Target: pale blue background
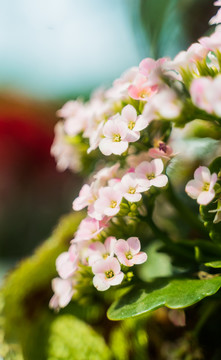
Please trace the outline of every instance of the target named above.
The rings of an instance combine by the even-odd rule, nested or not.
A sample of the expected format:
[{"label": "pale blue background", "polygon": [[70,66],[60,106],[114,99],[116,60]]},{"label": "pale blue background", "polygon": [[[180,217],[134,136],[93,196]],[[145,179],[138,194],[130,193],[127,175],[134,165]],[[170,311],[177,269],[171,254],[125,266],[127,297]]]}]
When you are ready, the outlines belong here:
[{"label": "pale blue background", "polygon": [[78,93],[87,92],[102,84],[108,85],[127,68],[138,64],[141,59],[133,32],[128,5],[131,1],[125,0],[8,0],[0,0],[0,89],[15,89],[33,94],[42,97],[52,98],[71,93],[77,89]]}]

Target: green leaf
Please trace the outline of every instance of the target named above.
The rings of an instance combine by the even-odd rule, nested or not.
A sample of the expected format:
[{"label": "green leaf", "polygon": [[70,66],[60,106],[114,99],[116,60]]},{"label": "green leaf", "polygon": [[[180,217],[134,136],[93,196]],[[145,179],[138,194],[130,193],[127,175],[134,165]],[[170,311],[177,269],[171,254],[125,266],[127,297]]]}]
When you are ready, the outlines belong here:
[{"label": "green leaf", "polygon": [[208,267],[217,268],[221,268],[221,261],[211,261],[213,262],[208,262],[204,264]]},{"label": "green leaf", "polygon": [[126,294],[121,298],[113,303],[106,314],[110,320],[120,320],[150,312],[164,306],[173,309],[177,309],[184,308],[196,303],[206,297],[215,294],[221,286],[221,277],[215,277],[201,280],[196,279],[180,278],[161,278],[157,279],[152,282],[139,286],[135,286]]}]

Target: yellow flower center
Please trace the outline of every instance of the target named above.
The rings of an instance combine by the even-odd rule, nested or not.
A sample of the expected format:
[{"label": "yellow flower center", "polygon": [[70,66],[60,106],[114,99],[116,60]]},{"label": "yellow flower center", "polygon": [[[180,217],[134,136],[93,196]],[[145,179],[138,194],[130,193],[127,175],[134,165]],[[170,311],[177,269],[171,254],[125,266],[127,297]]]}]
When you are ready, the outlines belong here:
[{"label": "yellow flower center", "polygon": [[141,90],[139,96],[140,94],[140,98],[144,98],[143,99],[147,97],[147,95],[149,95],[146,89],[142,89],[144,90]]},{"label": "yellow flower center", "polygon": [[131,194],[135,194],[136,190],[135,188],[131,187],[129,187],[128,193]]},{"label": "yellow flower center", "polygon": [[203,187],[202,190],[203,191],[209,191],[210,185],[210,183],[205,182]]},{"label": "yellow flower center", "polygon": [[109,255],[110,254],[107,253],[103,254],[103,258],[106,259]]},{"label": "yellow flower center", "polygon": [[134,127],[135,125],[135,122],[131,121],[128,123],[128,127],[131,131]]},{"label": "yellow flower center", "polygon": [[113,200],[112,199],[110,206],[111,208],[115,208],[117,206],[117,202]]},{"label": "yellow flower center", "polygon": [[155,178],[155,174],[153,173],[149,174],[146,175],[146,176],[148,180],[151,180]]},{"label": "yellow flower center", "polygon": [[116,142],[120,142],[121,140],[121,135],[119,134],[114,134],[113,137],[113,141]]},{"label": "yellow flower center", "polygon": [[126,255],[126,258],[129,260],[131,260],[133,257],[131,253],[132,252],[128,252]]},{"label": "yellow flower center", "polygon": [[111,278],[115,275],[114,274],[113,270],[110,270],[105,272],[106,278]]}]

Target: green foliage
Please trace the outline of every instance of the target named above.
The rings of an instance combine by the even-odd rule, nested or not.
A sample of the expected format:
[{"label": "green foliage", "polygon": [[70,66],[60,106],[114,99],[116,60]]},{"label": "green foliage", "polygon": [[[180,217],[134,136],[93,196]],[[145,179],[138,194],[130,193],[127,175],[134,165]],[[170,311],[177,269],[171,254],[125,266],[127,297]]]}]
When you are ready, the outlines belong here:
[{"label": "green foliage", "polygon": [[50,327],[50,331],[48,341],[47,360],[58,360],[62,359],[69,360],[106,360],[111,359],[111,355],[110,351],[105,343],[103,338],[96,333],[91,327],[80,320],[69,314],[56,317],[56,319],[51,323]]},{"label": "green foliage", "polygon": [[107,314],[109,319],[114,320],[120,320],[150,312],[164,306],[173,309],[178,309],[187,307],[196,303],[206,297],[215,294],[221,286],[221,276],[201,280],[197,279],[181,278],[159,278],[149,283],[132,287],[130,291],[121,298],[115,301],[109,309]]},{"label": "green foliage", "polygon": [[[48,308],[49,299],[52,295],[51,286],[51,279],[56,276],[55,259],[61,252],[66,250],[82,216],[77,214],[64,217],[50,238],[29,258],[21,262],[17,267],[8,277],[0,293],[0,355],[6,360],[57,360],[62,359],[69,360],[103,360],[116,359],[129,360],[132,353],[135,358],[145,359],[147,348],[147,338],[144,319],[135,319],[120,323],[112,329],[111,323],[108,324],[109,332],[109,348],[103,337],[98,332],[104,332],[103,326],[96,326],[96,331],[86,323],[97,324],[106,316],[98,297],[80,305],[79,303],[73,302],[59,313],[55,313]],[[106,300],[108,304],[112,295],[108,293]],[[121,339],[124,339],[126,346],[122,345]],[[130,338],[131,342],[126,341]]]},{"label": "green foliage", "polygon": [[185,29],[182,28],[182,23],[178,11],[178,0],[160,0],[156,2],[155,0],[140,0],[140,15],[144,31],[146,36],[149,43],[149,48],[148,50],[150,54],[149,56],[156,58],[164,56],[173,56],[176,52],[185,47]]},{"label": "green foliage", "polygon": [[126,360],[130,358],[134,359],[145,360],[147,359],[148,338],[145,327],[146,325],[147,317],[132,319],[128,319],[119,323],[119,325],[114,328],[111,333],[110,338],[110,346],[114,356],[114,359],[119,360]]},{"label": "green foliage", "polygon": [[172,275],[172,270],[171,259],[167,254],[163,253],[161,253],[158,251],[162,245],[162,243],[158,241],[151,243],[145,250],[145,251],[148,255],[148,261],[146,262],[141,266],[138,268],[140,278],[145,281],[151,280],[158,277],[164,276],[168,276]]},{"label": "green foliage", "polygon": [[214,172],[218,174],[219,174],[219,173],[221,170],[221,157],[217,157],[210,165],[209,168],[212,174]]},{"label": "green foliage", "polygon": [[52,235],[30,258],[23,260],[20,264],[7,278],[1,291],[3,306],[1,313],[3,317],[4,325],[3,323],[5,341],[25,344],[30,342],[25,337],[29,338],[29,334],[32,330],[33,322],[38,328],[38,321],[40,321],[42,309],[48,309],[48,303],[52,294],[51,285],[51,281],[53,277],[57,276],[55,265],[55,260],[60,253],[66,250],[71,239],[79,223],[82,218],[82,214],[74,214],[64,217],[59,225]]}]

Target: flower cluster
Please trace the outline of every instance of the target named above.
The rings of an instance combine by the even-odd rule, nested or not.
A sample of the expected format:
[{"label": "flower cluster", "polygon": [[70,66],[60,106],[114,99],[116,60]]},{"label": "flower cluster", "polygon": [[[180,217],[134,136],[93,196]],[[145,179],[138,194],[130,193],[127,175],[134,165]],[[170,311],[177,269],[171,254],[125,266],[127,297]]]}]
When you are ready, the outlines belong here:
[{"label": "flower cluster", "polygon": [[[51,307],[57,308],[66,306],[70,301],[75,291],[75,286],[77,283],[77,272],[81,266],[89,266],[94,274],[93,283],[97,290],[102,291],[109,289],[110,286],[119,285],[123,280],[128,267],[131,267],[136,264],[143,264],[147,259],[147,254],[140,251],[141,246],[138,237],[131,237],[126,240],[122,239],[117,240],[115,237],[109,235],[103,243],[99,241],[91,241],[89,242],[85,240],[81,243],[75,243],[71,245],[68,251],[60,254],[56,261],[56,268],[60,278],[55,278],[53,281],[52,286],[54,293],[55,293],[50,302]],[[122,271],[121,266],[124,266],[124,272]]]},{"label": "flower cluster", "polygon": [[[151,219],[156,197],[161,193],[166,192],[169,180],[167,173],[168,167],[175,156],[170,141],[174,126],[181,127],[195,119],[208,120],[216,125],[221,126],[221,25],[218,25],[210,36],[201,38],[197,43],[193,44],[185,51],[181,51],[173,60],[166,58],[155,60],[148,58],[141,61],[138,67],[134,67],[126,71],[108,90],[97,90],[85,104],[81,100],[69,101],[56,113],[62,119],[56,126],[56,134],[52,150],[60,170],[71,169],[79,172],[83,167],[83,159],[90,157],[90,167],[93,171],[87,184],[83,185],[78,196],[73,202],[73,210],[78,211],[86,208],[88,214],[81,222],[72,240],[69,250],[63,253],[57,258],[56,267],[60,277],[53,280],[52,286],[55,294],[51,300],[50,305],[55,308],[64,307],[76,293],[83,274],[83,269],[89,269],[91,282],[100,292],[128,280],[129,268],[136,264],[143,264],[147,259],[146,253],[140,251],[143,239],[132,234],[116,236],[114,228],[127,227],[133,219],[137,225],[139,221]],[[210,210],[215,213],[214,223],[221,221],[221,207],[219,174],[202,165],[195,170],[193,179],[184,186],[187,194],[201,205],[206,206],[212,202],[217,203],[217,209]],[[221,23],[220,8],[217,14],[211,19],[210,24]],[[215,5],[221,6],[221,1],[216,1]],[[155,226],[151,221],[152,231]]]}]

